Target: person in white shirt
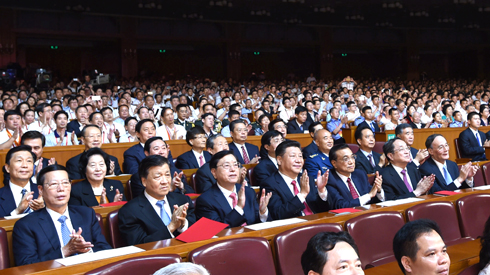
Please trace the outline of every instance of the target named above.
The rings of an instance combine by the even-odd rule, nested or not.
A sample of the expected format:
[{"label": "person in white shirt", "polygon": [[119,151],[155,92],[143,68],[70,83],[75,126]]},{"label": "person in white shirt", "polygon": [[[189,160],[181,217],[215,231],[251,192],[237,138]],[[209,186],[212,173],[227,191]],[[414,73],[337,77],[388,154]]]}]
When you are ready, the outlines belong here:
[{"label": "person in white shirt", "polygon": [[53,132],[46,136],[46,146],[50,147],[51,146],[62,146],[77,145],[79,144],[74,131],[70,134],[66,129],[68,121],[68,114],[64,111],[58,111],[54,116],[54,120],[56,124],[56,128]]},{"label": "person in white shirt", "polygon": [[172,109],[170,108],[165,108],[163,111],[163,118],[162,118],[164,125],[161,126],[157,128],[156,132],[156,136],[160,136],[161,137],[165,140],[185,139],[187,133],[184,127],[180,125],[175,124],[174,121],[174,113]]},{"label": "person in white shirt", "polygon": [[[120,124],[120,125],[124,127],[125,123],[125,120],[129,117],[130,117],[129,111],[129,107],[126,105],[120,105],[118,109],[118,116],[119,117],[115,118],[114,123]],[[115,112],[114,115],[115,116],[116,116]]]},{"label": "person in white shirt", "polygon": [[90,124],[93,124],[98,126],[102,133],[102,137],[101,137],[103,145],[105,143],[117,143],[113,129],[105,129],[105,123],[104,125],[103,115],[99,112],[93,112],[89,117]]},{"label": "person in white shirt", "polygon": [[76,97],[75,96],[71,96],[68,100],[68,102],[69,108],[65,111],[67,112],[69,121],[75,120],[77,119],[76,114],[76,110],[78,106],[78,101]]},{"label": "person in white shirt", "polygon": [[282,102],[284,107],[284,111],[283,109],[279,114],[279,118],[280,118],[286,123],[288,123],[290,119],[296,118],[295,117],[295,110],[291,105],[291,99],[287,97],[285,97]]},{"label": "person in white shirt", "polygon": [[119,140],[120,144],[122,142],[134,142],[138,141],[137,135],[136,134],[135,127],[138,122],[136,118],[132,117],[128,117],[125,122],[125,132],[124,134],[120,136]]},{"label": "person in white shirt", "polygon": [[20,145],[21,135],[22,137],[21,126],[21,116],[19,112],[12,110],[7,110],[4,115],[5,127],[0,133],[0,149],[7,149],[15,147]]},{"label": "person in white shirt", "polygon": [[385,131],[390,130],[395,130],[396,126],[398,126],[400,123],[399,119],[400,115],[398,110],[394,108],[392,108],[389,110],[389,114],[391,118],[390,122],[389,122],[386,124],[384,129]]},{"label": "person in white shirt", "polygon": [[43,103],[36,106],[35,110],[38,115],[39,119],[28,126],[28,130],[30,131],[35,130],[40,132],[45,135],[47,135],[51,133],[53,128],[57,127],[52,119],[53,114],[52,113],[52,108],[49,104],[45,103]]},{"label": "person in white shirt", "polygon": [[161,116],[161,111],[163,110],[159,107],[155,105],[155,101],[152,95],[146,95],[144,99],[145,105],[148,109],[153,111],[154,119],[155,121],[159,121]]},{"label": "person in white shirt", "polygon": [[425,124],[429,124],[431,123],[433,119],[432,117],[433,109],[430,105],[426,105],[424,108],[424,113],[421,118],[421,123]]},{"label": "person in white shirt", "polygon": [[103,115],[104,125],[103,127],[106,132],[113,131],[115,136],[120,136],[125,134],[125,131],[124,126],[118,123],[114,123],[114,120],[113,113],[112,109],[108,107],[104,107],[101,111],[102,115]]},{"label": "person in white shirt", "polygon": [[347,103],[347,107],[349,111],[346,114],[348,122],[349,121],[354,121],[356,118],[360,116],[360,114],[356,104],[354,101],[350,101]]}]

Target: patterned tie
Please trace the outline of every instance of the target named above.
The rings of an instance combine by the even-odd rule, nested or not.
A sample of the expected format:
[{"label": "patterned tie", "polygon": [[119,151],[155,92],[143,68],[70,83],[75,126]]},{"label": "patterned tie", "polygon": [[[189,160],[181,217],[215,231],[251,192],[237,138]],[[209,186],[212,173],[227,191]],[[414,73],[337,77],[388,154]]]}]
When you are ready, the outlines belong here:
[{"label": "patterned tie", "polygon": [[453,181],[453,180],[447,169],[446,165],[443,166],[444,177],[447,185],[451,184]]},{"label": "patterned tie", "polygon": [[158,203],[155,204],[160,207],[160,213],[161,219],[165,225],[166,227],[171,222],[170,218],[164,208],[165,200],[164,200],[156,202]]},{"label": "patterned tie", "polygon": [[[312,210],[311,210],[306,202],[306,200],[303,204],[305,205],[305,210],[304,208],[303,212],[305,215],[306,216],[311,215],[313,214]],[[299,192],[299,191],[296,185],[296,181],[294,179],[291,183],[293,187],[294,195],[296,196]]]},{"label": "patterned tie", "polygon": [[478,146],[482,146],[479,136],[479,135],[478,131],[475,135],[478,143],[480,145]]},{"label": "patterned tie", "polygon": [[375,129],[374,122],[371,122],[371,127],[373,131],[374,133],[375,131]]},{"label": "patterned tie", "polygon": [[66,221],[67,217],[63,215],[64,216],[60,216],[58,220],[61,224],[61,233],[63,242],[63,246],[67,245],[71,238],[70,236],[70,232],[66,224]]},{"label": "patterned tie", "polygon": [[[24,211],[23,213],[31,213],[32,211],[32,209],[28,206]],[[22,194],[22,198],[24,198],[24,197],[27,192],[27,190],[26,189],[22,189],[21,194]]]},{"label": "patterned tie", "polygon": [[368,154],[368,158],[373,168],[375,167],[375,165],[372,154],[370,154],[372,153]]},{"label": "patterned tie", "polygon": [[201,156],[203,155],[199,156],[200,163],[199,164],[200,167],[204,165],[203,156]]},{"label": "patterned tie", "polygon": [[413,188],[412,187],[408,181],[406,173],[406,171],[404,168],[401,172],[403,176],[403,179],[404,183],[406,186],[409,192],[413,192]]},{"label": "patterned tie", "polygon": [[242,146],[242,152],[243,156],[244,164],[248,164],[250,161],[246,151],[245,146]]},{"label": "patterned tie", "polygon": [[358,193],[357,192],[354,187],[350,178],[347,178],[347,182],[348,184],[349,190],[353,198],[354,199],[358,199],[359,197]]}]

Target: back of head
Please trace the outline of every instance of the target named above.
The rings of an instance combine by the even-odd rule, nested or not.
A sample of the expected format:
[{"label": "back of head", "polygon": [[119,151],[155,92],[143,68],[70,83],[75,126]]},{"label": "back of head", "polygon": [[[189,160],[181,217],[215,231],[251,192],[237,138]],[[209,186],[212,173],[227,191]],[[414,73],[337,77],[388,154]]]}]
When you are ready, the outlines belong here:
[{"label": "back of head", "polygon": [[153,275],[210,275],[209,273],[203,266],[188,262],[183,262],[181,263],[177,263],[171,264],[155,272]]}]

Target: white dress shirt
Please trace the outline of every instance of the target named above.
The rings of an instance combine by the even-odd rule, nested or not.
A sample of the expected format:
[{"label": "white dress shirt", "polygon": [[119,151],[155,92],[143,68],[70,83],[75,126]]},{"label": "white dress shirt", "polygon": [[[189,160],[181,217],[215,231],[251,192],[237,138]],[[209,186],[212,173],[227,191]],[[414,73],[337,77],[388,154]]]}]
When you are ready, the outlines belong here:
[{"label": "white dress shirt", "polygon": [[479,139],[479,146],[482,146],[482,142],[485,142],[481,140],[481,135],[480,137],[479,132],[478,130],[474,130],[471,128],[469,128],[473,134],[473,135],[475,138],[476,140],[476,136],[478,133],[478,138],[477,142]]},{"label": "white dress shirt", "polygon": [[[433,159],[437,166],[439,170],[443,176],[444,178],[445,174],[443,168],[446,164],[446,162],[442,163],[434,159]],[[458,178],[454,179],[453,178],[453,183],[455,184],[457,188],[460,188],[462,184]],[[473,185],[473,178],[469,179],[467,179],[465,180],[469,187],[470,186],[472,189]],[[446,168],[447,170],[447,165]],[[449,171],[448,172],[449,174]]]},{"label": "white dress shirt", "polygon": [[273,162],[276,168],[278,168],[278,166],[276,158],[274,158],[269,155],[268,154],[269,159]]},{"label": "white dress shirt", "polygon": [[[361,206],[365,205],[371,200],[371,196],[367,193],[363,195],[360,194],[355,185],[352,178],[351,179],[351,183],[354,188],[355,192],[357,193],[359,197],[359,201]],[[340,178],[344,183],[348,190],[350,191],[349,184],[348,186],[347,179],[349,179],[345,176],[335,171]],[[376,194],[376,197],[381,201],[385,201],[385,196],[384,191],[382,188],[381,192]]]},{"label": "white dress shirt", "polygon": [[[68,205],[63,215],[46,207],[46,209],[51,218],[53,222],[60,242],[61,248],[61,250],[64,246],[63,240],[61,232],[61,224],[58,220],[62,215],[66,216],[66,218],[65,223],[70,233],[74,230],[69,213],[68,209]],[[61,253],[64,259],[65,257],[63,254],[63,250],[62,253]],[[91,248],[89,252],[93,252]],[[76,231],[78,232],[78,228]]]},{"label": "white dress shirt", "polygon": [[[31,190],[29,181],[24,187],[17,186],[19,185],[14,184],[10,181],[9,180],[9,184],[12,194],[13,195],[16,207],[18,207],[21,202],[22,198],[22,190],[25,189],[26,189],[28,194],[29,192],[30,194]],[[12,216],[18,215],[23,213],[16,213],[16,209],[15,209],[9,214]]]},{"label": "white dress shirt", "polygon": [[[161,209],[156,203],[159,201],[157,199],[148,194],[146,190],[145,189],[144,194],[145,196],[148,200],[159,217],[161,218],[161,217],[160,213]],[[171,211],[168,199],[166,197],[162,200],[165,200],[165,203],[163,207],[165,211],[170,219],[172,218],[172,211]],[[180,232],[184,232],[188,227],[188,221],[186,218],[185,221],[183,228],[176,229]],[[173,239],[174,237],[173,232],[170,232],[170,229],[169,232]]]}]

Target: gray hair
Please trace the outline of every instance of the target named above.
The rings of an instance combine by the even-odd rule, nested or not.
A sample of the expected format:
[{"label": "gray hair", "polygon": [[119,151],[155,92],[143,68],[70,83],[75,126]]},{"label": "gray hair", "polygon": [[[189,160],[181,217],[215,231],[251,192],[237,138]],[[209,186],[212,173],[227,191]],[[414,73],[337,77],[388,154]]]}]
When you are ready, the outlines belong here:
[{"label": "gray hair", "polygon": [[224,137],[220,134],[215,134],[217,135],[213,135],[208,138],[206,142],[206,148],[210,149],[214,149],[214,142],[217,137]]},{"label": "gray hair", "polygon": [[203,266],[188,262],[183,262],[181,263],[177,263],[171,264],[155,272],[153,275],[210,275],[210,274]]}]

